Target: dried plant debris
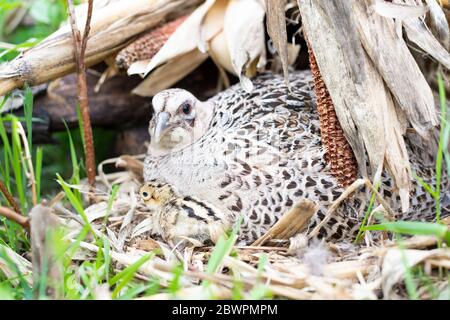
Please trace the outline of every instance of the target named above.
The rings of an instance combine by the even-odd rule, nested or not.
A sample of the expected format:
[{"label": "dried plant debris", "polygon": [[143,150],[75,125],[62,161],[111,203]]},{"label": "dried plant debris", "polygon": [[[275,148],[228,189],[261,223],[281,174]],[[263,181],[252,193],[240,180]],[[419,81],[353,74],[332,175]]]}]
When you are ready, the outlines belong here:
[{"label": "dried plant debris", "polygon": [[399,190],[403,212],[408,209],[410,186],[409,159],[403,135],[405,135],[407,120],[420,135],[427,137],[430,129],[437,125],[437,113],[432,92],[403,38],[399,38],[395,30],[394,21],[390,18],[385,18],[370,9],[371,1],[367,0],[342,2],[298,0],[302,17],[303,27],[314,53],[323,80],[331,96],[340,124],[357,160],[359,172],[365,177],[370,177],[376,182],[385,168],[391,173]]},{"label": "dried plant debris", "polygon": [[267,27],[268,33],[273,42],[276,49],[280,57],[282,64],[284,76],[288,83],[288,51],[287,34],[285,16],[285,9],[287,0],[266,0],[267,20]]},{"label": "dried plant debris", "polygon": [[[230,0],[224,18],[224,33],[235,74],[239,77],[244,90],[250,93],[253,89],[253,85],[249,78],[255,76],[257,72],[265,67],[266,61],[266,55],[264,31],[265,29],[264,24],[265,12],[264,8],[258,0],[238,1],[240,0]],[[247,14],[252,11],[251,15]]]},{"label": "dried plant debris", "polygon": [[[180,14],[185,14],[193,9],[201,1],[197,0],[188,1],[174,0],[153,1],[143,0],[126,1],[122,0],[105,2],[105,7],[94,6],[90,34],[86,50],[86,65],[90,66],[102,61],[122,48],[129,40],[159,24],[166,16],[173,15],[175,11]],[[14,60],[4,64],[0,68],[0,97],[16,88],[22,87],[25,82],[35,85],[50,81],[75,71],[75,64],[73,59],[72,42],[70,26],[65,25],[45,39],[36,46],[24,52]],[[83,32],[85,18],[82,14],[81,8],[76,8],[78,25],[79,29]]]},{"label": "dried plant debris", "polygon": [[138,86],[132,90],[132,93],[144,97],[151,97],[163,90],[169,88],[189,74],[202,64],[208,57],[208,55],[197,50],[193,50],[189,52],[174,58],[167,63],[159,67],[149,75]]},{"label": "dried plant debris", "polygon": [[[179,290],[175,294],[158,293],[148,296],[141,296],[137,299],[171,299],[175,298],[206,299],[216,298],[231,299],[237,281],[242,285],[242,298],[254,298],[255,288],[276,298],[299,299],[353,299],[408,298],[404,276],[405,272],[418,268],[436,285],[435,295],[431,296],[425,288],[430,282],[416,282],[418,298],[429,299],[444,295],[448,287],[448,278],[439,277],[439,270],[450,270],[450,256],[445,244],[439,249],[436,239],[425,236],[404,239],[401,248],[391,240],[378,240],[369,245],[362,246],[349,243],[328,243],[295,233],[302,229],[303,223],[281,223],[269,231],[268,239],[293,237],[273,247],[268,241],[263,247],[259,244],[229,247],[220,261],[221,268],[212,273],[209,266],[217,248],[198,246],[193,242],[169,244],[153,236],[147,224],[153,212],[142,205],[135,193],[140,183],[131,169],[106,175],[99,169],[102,178],[98,179],[96,196],[99,202],[86,208],[85,213],[98,238],[107,240],[111,247],[109,251],[113,268],[120,271],[150,254],[151,258],[145,261],[134,276],[135,281],[146,281],[157,278],[161,287],[169,287],[174,277],[174,270],[180,270],[178,281]],[[69,231],[65,238],[74,242],[83,228],[83,221],[68,209],[56,203],[55,210],[63,226]],[[284,221],[305,220],[316,211],[314,204],[306,202],[299,204],[298,208],[286,213]],[[104,249],[98,246],[99,242],[89,238],[81,241],[76,263],[92,258],[92,254]],[[94,295],[100,299],[111,299],[111,294],[106,288],[97,287]],[[0,254],[0,269],[13,277],[13,270],[8,270]],[[111,203],[109,195],[112,185],[118,185],[117,194]],[[32,269],[26,259],[21,265],[25,274]],[[132,167],[139,167],[138,160],[127,156],[127,162],[135,163]],[[24,259],[10,252],[12,258],[19,262]],[[83,192],[87,188],[80,186],[71,186]],[[403,256],[407,257],[407,265],[403,263]],[[118,159],[113,159],[107,163],[114,164]]]},{"label": "dried plant debris", "polygon": [[119,52],[116,57],[115,62],[117,66],[120,70],[127,70],[131,65],[133,63],[137,61],[151,59],[162,47],[177,28],[188,16],[183,16],[166,23],[153,29],[149,32],[140,37]]},{"label": "dried plant debris", "polygon": [[[63,297],[63,277],[62,266],[58,261],[54,243],[61,240],[58,237],[58,226],[60,225],[58,217],[54,214],[52,209],[43,205],[38,205],[30,211],[30,222],[32,249],[33,277],[35,283],[39,283],[39,279],[44,276],[47,280],[44,292],[53,299],[59,299]],[[39,292],[35,291],[35,298],[39,298]]]},{"label": "dried plant debris", "polygon": [[[235,0],[207,0],[190,15],[168,39],[162,48],[150,59],[141,60],[132,64],[128,70],[128,74],[139,74],[145,76],[169,64],[158,76],[139,88],[134,92],[140,95],[150,95],[156,90],[150,90],[152,84],[159,83],[160,78],[168,72],[183,76],[190,72],[207,57],[211,56],[220,69],[225,70],[239,77],[245,91],[252,91],[253,87],[250,79],[266,67],[265,23],[266,9],[263,2],[258,0],[239,1]],[[164,89],[174,82],[174,76],[163,79],[165,80],[158,86]],[[171,72],[174,66],[184,65],[183,74],[178,70]]]},{"label": "dried plant debris", "polygon": [[302,231],[306,227],[308,223],[310,218],[317,212],[317,207],[312,201],[304,200],[297,204],[290,210],[267,231],[265,235],[255,241],[251,246],[259,246],[264,244],[271,239],[286,240],[294,236]]}]

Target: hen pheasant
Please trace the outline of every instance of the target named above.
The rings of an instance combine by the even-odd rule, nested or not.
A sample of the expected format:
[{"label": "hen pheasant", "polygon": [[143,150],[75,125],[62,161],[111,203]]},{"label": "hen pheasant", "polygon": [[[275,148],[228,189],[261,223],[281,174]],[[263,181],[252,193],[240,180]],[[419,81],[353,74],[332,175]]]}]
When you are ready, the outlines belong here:
[{"label": "hen pheasant", "polygon": [[[152,101],[155,113],[149,128],[151,140],[144,167],[144,180],[152,184],[167,183],[181,198],[190,197],[214,206],[215,210],[209,211],[212,219],[217,211],[222,213],[227,221],[236,221],[242,213],[243,219],[239,239],[244,243],[251,243],[262,235],[290,208],[297,202],[303,199],[314,200],[319,206],[318,212],[310,221],[309,230],[322,220],[328,208],[345,191],[330,173],[330,169],[324,159],[324,150],[321,143],[319,118],[316,109],[311,73],[307,71],[290,73],[291,92],[287,89],[283,77],[272,74],[264,74],[254,80],[254,91],[248,94],[238,84],[203,103],[188,92],[180,89],[170,89],[157,94]],[[369,191],[363,188],[339,206],[336,213],[320,230],[320,237],[338,239],[349,239],[354,237],[360,225],[369,197]],[[434,160],[435,154],[430,141],[424,141],[413,132],[406,137],[412,170],[429,184],[434,185]],[[409,211],[397,217],[406,220],[433,220],[435,200],[419,185],[413,185],[411,193],[411,203]],[[400,201],[392,180],[386,172],[379,190],[395,212],[400,212]],[[443,195],[442,200],[444,214],[448,213],[450,208],[448,179],[442,182]],[[204,218],[191,214],[189,219],[179,223],[205,224]],[[190,215],[188,209],[182,215]]]}]

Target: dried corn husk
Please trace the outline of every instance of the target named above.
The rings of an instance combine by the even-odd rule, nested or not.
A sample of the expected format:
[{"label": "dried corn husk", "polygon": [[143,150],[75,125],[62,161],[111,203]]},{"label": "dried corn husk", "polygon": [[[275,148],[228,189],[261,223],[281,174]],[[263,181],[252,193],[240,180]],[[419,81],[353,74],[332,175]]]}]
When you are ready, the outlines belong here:
[{"label": "dried corn husk", "polygon": [[[423,18],[413,18],[405,19],[403,22],[408,39],[416,44],[424,51],[431,56],[448,69],[450,69],[450,55],[448,51],[449,45],[449,27],[445,15],[440,7],[438,5],[437,9],[433,6],[434,9],[430,11],[432,19],[431,19],[434,23],[438,38],[435,37],[431,31],[433,28],[430,29],[426,24]],[[395,0],[395,2],[402,3],[414,4],[414,1],[408,0]],[[445,16],[442,18],[437,10],[440,10],[440,13]],[[429,0],[430,3],[436,0]]]},{"label": "dried corn husk", "polygon": [[152,30],[146,34],[140,37],[135,41],[120,51],[115,58],[115,63],[118,68],[122,70],[127,70],[133,62],[150,59],[159,51],[168,39],[178,27],[186,18],[186,16],[182,16],[172,21],[162,25]]},{"label": "dried corn husk", "polygon": [[394,22],[390,19],[384,18],[374,13],[371,14],[369,10],[369,1],[365,0],[360,2],[356,0],[355,4],[357,24],[361,39],[365,49],[385,81],[399,105],[404,112],[416,131],[423,136],[426,136],[428,130],[433,126],[438,124],[433,95],[431,89],[403,39],[396,36],[394,29]]},{"label": "dried corn husk", "polygon": [[[223,69],[240,77],[242,84],[247,91],[252,91],[253,85],[249,79],[265,66],[266,58],[264,32],[264,25],[265,9],[263,3],[259,0],[208,0],[195,10],[191,15],[172,35],[161,49],[152,59],[134,62],[128,70],[128,74],[139,74],[144,76],[166,63],[176,61],[188,67],[192,71],[196,63],[182,60],[190,56],[194,50],[209,54],[224,74]],[[156,83],[153,78],[135,92],[147,96],[153,94],[158,90],[150,88],[150,83]],[[164,85],[158,85],[158,89],[165,89]],[[160,71],[155,79],[162,75],[162,71]],[[163,70],[168,71],[171,67],[167,67]],[[166,85],[173,81],[166,81]],[[176,67],[172,62],[172,67]]]},{"label": "dried corn husk", "polygon": [[199,46],[201,39],[208,41],[218,33],[223,28],[219,20],[207,20],[212,23],[202,24],[209,10],[215,10],[217,6],[220,8],[223,4],[224,0],[217,1],[213,0],[207,0],[200,6],[181,24],[155,56],[149,61],[145,60],[132,64],[128,70],[128,74],[139,74],[146,75],[157,67],[181,55],[183,55],[195,49]]},{"label": "dried corn husk", "polygon": [[208,55],[197,50],[194,50],[185,54],[175,58],[168,63],[160,67],[149,75],[143,82],[132,91],[135,94],[142,96],[153,96],[162,90],[166,89],[185,77],[206,60]]},{"label": "dried corn husk", "polygon": [[396,4],[384,1],[385,0],[375,0],[374,4],[371,7],[376,13],[382,16],[395,19],[397,37],[402,38],[402,24],[405,19],[413,18],[417,18],[423,16],[427,13],[428,7],[424,6],[420,6],[401,4]]},{"label": "dried corn husk", "polygon": [[244,90],[251,92],[253,89],[253,85],[249,78],[253,77],[257,71],[265,66],[266,62],[266,56],[264,32],[264,22],[265,12],[264,8],[259,1],[255,0],[239,1],[241,0],[230,0],[225,14],[224,25],[224,34],[230,54],[234,71],[239,77]]},{"label": "dried corn husk", "polygon": [[226,70],[232,74],[236,75],[233,66],[227,43],[224,32],[223,31],[218,34],[211,40],[209,45],[210,49],[210,54],[212,58],[218,65]]},{"label": "dried corn husk", "polygon": [[449,49],[450,43],[450,34],[449,25],[444,11],[441,7],[436,0],[425,0],[428,5],[430,9],[431,26],[434,31],[437,38],[444,48]]},{"label": "dried corn husk", "polygon": [[[178,0],[137,0],[131,1],[117,0],[100,9],[94,9],[92,18],[90,35],[88,41],[85,59],[88,66],[97,63],[120,49],[134,36],[158,24],[162,19],[170,14],[182,14],[191,9],[201,1],[197,0],[184,1]],[[73,43],[71,31],[69,26],[64,26],[52,35],[45,39],[38,45],[25,52],[13,61],[0,66],[0,96],[15,88],[20,87],[26,82],[33,85],[49,81],[69,73],[75,69],[73,54]],[[85,17],[81,16],[77,19],[81,33],[84,29]]]},{"label": "dried corn husk", "polygon": [[[386,111],[393,116],[397,113],[390,101],[390,95],[385,86],[382,78],[362,46],[361,40],[356,32],[359,21],[352,11],[357,4],[364,5],[357,1],[352,1],[335,3],[323,0],[298,0],[305,30],[314,52],[323,79],[333,100],[338,118],[346,137],[356,156],[361,173],[366,175],[366,152],[369,159],[370,173],[377,181],[381,172],[386,157],[388,157],[388,167],[395,165],[392,171],[402,198],[403,210],[408,208],[409,177],[407,156],[404,152],[404,142],[402,136],[403,131],[398,120],[394,118],[388,121],[385,116]],[[387,134],[393,130],[399,134],[393,136]],[[386,50],[380,45],[381,51]],[[420,113],[423,108],[418,108]]]}]

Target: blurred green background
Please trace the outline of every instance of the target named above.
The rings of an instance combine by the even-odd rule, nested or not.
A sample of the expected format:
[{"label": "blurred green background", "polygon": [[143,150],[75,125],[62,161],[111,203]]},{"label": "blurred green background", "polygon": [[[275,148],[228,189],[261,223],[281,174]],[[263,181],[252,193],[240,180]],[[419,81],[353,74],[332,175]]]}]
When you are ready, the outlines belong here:
[{"label": "blurred green background", "polygon": [[[34,46],[46,37],[55,31],[66,21],[67,15],[66,0],[0,0],[0,63],[13,59],[24,49]],[[58,187],[55,174],[60,173],[63,178],[69,178],[72,174],[72,165],[70,159],[69,138],[67,132],[62,132],[51,135],[56,143],[43,145],[42,192],[42,194],[52,194],[56,192]],[[113,143],[117,135],[115,131],[103,128],[94,128],[94,138],[97,162],[101,161],[110,156],[110,147]],[[71,129],[70,133],[73,139],[77,155],[83,157],[83,147],[79,129]],[[80,161],[81,176],[85,176],[84,169],[84,161]],[[4,158],[2,146],[0,150],[0,166]],[[80,4],[79,0],[73,4]],[[0,97],[0,106],[2,99]]]}]

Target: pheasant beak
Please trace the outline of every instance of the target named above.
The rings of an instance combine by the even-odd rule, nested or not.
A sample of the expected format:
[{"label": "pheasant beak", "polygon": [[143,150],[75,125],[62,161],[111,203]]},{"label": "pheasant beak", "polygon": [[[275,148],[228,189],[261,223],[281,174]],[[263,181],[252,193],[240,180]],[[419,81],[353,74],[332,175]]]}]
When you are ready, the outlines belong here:
[{"label": "pheasant beak", "polygon": [[156,143],[160,142],[162,136],[166,130],[169,126],[170,114],[167,112],[160,112],[157,116],[155,129],[154,132],[154,138]]}]

